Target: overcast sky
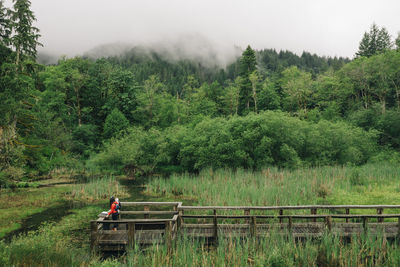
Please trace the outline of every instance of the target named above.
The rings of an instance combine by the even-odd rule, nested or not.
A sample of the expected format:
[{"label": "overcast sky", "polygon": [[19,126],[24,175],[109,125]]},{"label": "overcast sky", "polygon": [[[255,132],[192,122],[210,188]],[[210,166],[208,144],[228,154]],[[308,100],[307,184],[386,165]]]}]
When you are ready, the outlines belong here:
[{"label": "overcast sky", "polygon": [[189,36],[199,34],[210,40],[212,44],[222,49],[236,45],[242,47],[249,44],[254,48],[275,48],[279,50],[289,50],[300,53],[304,50],[321,55],[353,57],[363,34],[374,21],[380,26],[385,26],[393,37],[400,29],[400,0],[277,0],[273,1],[249,0],[114,0],[31,0],[32,4],[42,36],[41,41],[44,45],[43,50],[54,53],[72,55],[82,53],[98,45],[119,42],[134,44],[178,39],[182,36]]}]

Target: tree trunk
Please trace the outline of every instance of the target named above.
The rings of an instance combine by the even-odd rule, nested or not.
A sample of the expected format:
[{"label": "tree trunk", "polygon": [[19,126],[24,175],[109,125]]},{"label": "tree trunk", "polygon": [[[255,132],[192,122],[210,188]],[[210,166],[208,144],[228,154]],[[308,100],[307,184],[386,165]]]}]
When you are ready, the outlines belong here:
[{"label": "tree trunk", "polygon": [[253,90],[253,96],[255,109],[255,113],[257,113],[257,97],[255,87]]},{"label": "tree trunk", "polygon": [[384,95],[380,100],[381,100],[382,110],[382,114],[385,114],[386,108],[386,103]]},{"label": "tree trunk", "polygon": [[177,90],[177,110],[178,116],[177,121],[179,125],[180,122],[180,117],[179,102],[179,93]]},{"label": "tree trunk", "polygon": [[77,108],[78,122],[79,128],[82,124],[81,117],[81,109],[80,104],[79,93],[79,89],[78,87],[74,87],[75,93],[76,94]]},{"label": "tree trunk", "polygon": [[16,49],[16,69],[18,72],[20,60],[20,50],[19,45]]},{"label": "tree trunk", "polygon": [[399,98],[400,93],[399,90],[396,89],[397,103],[397,108],[400,109],[400,96]]}]

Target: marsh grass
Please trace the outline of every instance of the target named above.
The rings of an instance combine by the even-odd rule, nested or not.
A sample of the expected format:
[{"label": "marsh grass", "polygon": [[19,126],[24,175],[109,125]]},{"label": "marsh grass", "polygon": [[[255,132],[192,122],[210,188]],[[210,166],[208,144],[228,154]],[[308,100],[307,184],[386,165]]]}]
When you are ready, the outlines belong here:
[{"label": "marsh grass", "polygon": [[74,185],[71,192],[70,197],[75,200],[84,201],[95,201],[103,199],[107,199],[111,196],[117,196],[120,198],[129,196],[127,189],[124,186],[120,185],[118,181],[115,176],[109,175],[111,176],[106,176],[99,178],[94,178],[90,179],[87,183],[77,184]]},{"label": "marsh grass", "polygon": [[210,169],[203,171],[198,175],[183,174],[179,175],[175,174],[168,178],[157,178],[150,180],[146,188],[148,194],[162,194],[171,196],[196,199],[199,205],[263,205],[267,206],[276,205],[349,204],[400,204],[399,186],[400,170],[397,165],[383,164],[371,164],[360,167],[343,167],[339,166],[331,167],[305,168],[293,170],[282,170],[275,168],[269,168],[256,172],[241,170],[234,171],[222,169],[214,171]]},{"label": "marsh grass", "polygon": [[39,230],[15,237],[8,243],[0,240],[0,266],[89,266],[94,262],[98,262],[99,257],[90,253],[87,240],[87,236],[89,225],[86,223],[97,215],[100,208],[96,207],[87,207],[73,210],[71,214],[65,217],[56,224],[45,224],[40,227]]},{"label": "marsh grass", "polygon": [[400,262],[400,251],[396,242],[389,242],[381,236],[373,236],[369,234],[361,235],[355,235],[350,242],[337,236],[327,233],[317,239],[296,240],[286,236],[273,233],[266,238],[256,239],[243,239],[236,237],[225,239],[220,239],[217,245],[207,246],[204,242],[183,237],[177,240],[170,251],[164,244],[158,245],[156,244],[146,249],[137,248],[128,252],[126,258],[117,260],[110,259],[103,262],[99,266],[283,266],[398,266]]}]

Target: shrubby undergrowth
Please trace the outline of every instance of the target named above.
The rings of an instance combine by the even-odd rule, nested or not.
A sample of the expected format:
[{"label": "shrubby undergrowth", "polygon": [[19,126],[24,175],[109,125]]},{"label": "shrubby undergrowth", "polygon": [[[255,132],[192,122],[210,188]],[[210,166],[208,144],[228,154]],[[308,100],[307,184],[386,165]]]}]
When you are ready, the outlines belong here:
[{"label": "shrubby undergrowth", "polygon": [[357,165],[365,163],[376,152],[377,144],[377,134],[373,131],[368,132],[360,128],[352,126],[344,122],[331,122],[323,120],[316,123],[302,120],[279,111],[266,111],[259,114],[250,114],[244,117],[235,116],[230,118],[203,118],[200,122],[185,126],[173,126],[162,130],[153,128],[147,131],[139,127],[130,128],[122,138],[112,140],[105,144],[105,149],[89,161],[89,166],[94,166],[115,171],[130,170],[146,174],[157,172],[176,172],[183,171],[196,172],[206,167],[217,168],[247,168],[256,170],[266,166],[290,167],[311,166],[335,164],[350,164]]}]

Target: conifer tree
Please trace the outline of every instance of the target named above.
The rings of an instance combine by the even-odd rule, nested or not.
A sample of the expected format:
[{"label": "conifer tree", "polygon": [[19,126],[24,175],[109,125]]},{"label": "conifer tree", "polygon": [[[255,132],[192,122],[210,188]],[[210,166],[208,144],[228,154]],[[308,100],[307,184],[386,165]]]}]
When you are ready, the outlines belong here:
[{"label": "conifer tree", "polygon": [[243,115],[247,114],[250,110],[253,94],[253,89],[252,84],[250,78],[250,74],[256,70],[256,59],[255,52],[249,45],[246,49],[242,54],[240,61],[240,75],[242,78],[242,82],[240,87],[239,106],[239,115]]},{"label": "conifer tree", "polygon": [[31,3],[29,0],[14,0],[14,5],[11,14],[12,28],[14,33],[11,39],[11,44],[15,47],[16,55],[16,65],[19,66],[21,59],[21,55],[27,55],[35,58],[37,53],[36,47],[42,44],[37,41],[40,36],[39,29],[33,26],[33,24],[36,19],[33,13],[30,9]]},{"label": "conifer tree", "polygon": [[400,50],[400,32],[399,32],[397,37],[395,41],[396,49],[399,50]]},{"label": "conifer tree", "polygon": [[11,25],[9,17],[10,10],[5,7],[4,5],[4,1],[0,0],[0,44],[7,45],[8,45],[11,32]]},{"label": "conifer tree", "polygon": [[387,30],[383,26],[381,29],[374,23],[371,27],[369,33],[365,32],[361,41],[360,40],[359,49],[357,53],[356,52],[356,57],[364,56],[369,57],[382,52],[391,48],[392,46],[391,38]]}]

